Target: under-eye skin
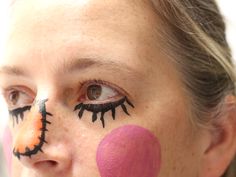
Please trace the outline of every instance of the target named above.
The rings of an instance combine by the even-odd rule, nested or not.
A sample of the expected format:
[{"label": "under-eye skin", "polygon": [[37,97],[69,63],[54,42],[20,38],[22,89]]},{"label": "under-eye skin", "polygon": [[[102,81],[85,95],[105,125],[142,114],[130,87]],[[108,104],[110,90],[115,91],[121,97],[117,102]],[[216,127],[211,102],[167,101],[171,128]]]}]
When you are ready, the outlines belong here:
[{"label": "under-eye skin", "polygon": [[19,121],[19,117],[22,121],[24,118],[24,114],[26,111],[30,111],[31,107],[32,106],[23,106],[25,107],[18,108],[11,110],[9,110],[9,113],[10,115],[13,119],[13,126],[15,125],[15,121],[18,125]]},{"label": "under-eye skin", "polygon": [[[127,96],[119,96],[119,92],[115,91],[114,92],[118,94],[119,97],[122,97],[119,99],[114,101],[110,101],[110,95],[114,95],[112,96],[111,97],[116,97],[118,96],[113,94],[115,93],[112,93],[113,88],[109,86],[106,85],[108,84],[103,85],[104,81],[96,81],[95,83],[88,86],[87,89],[87,98],[92,103],[87,103],[81,102],[75,106],[74,111],[78,111],[78,117],[81,119],[83,117],[84,111],[87,111],[92,113],[92,122],[96,122],[98,120],[98,116],[102,124],[103,128],[105,128],[105,113],[111,111],[112,117],[114,121],[116,118],[116,109],[117,107],[121,107],[124,113],[128,115],[130,115],[128,111],[128,107],[130,107],[134,108],[134,106],[131,102],[127,97]],[[93,101],[100,100],[98,99],[101,97],[106,97],[102,94],[103,90],[105,90],[104,92],[106,93],[109,101],[105,102],[103,102],[107,99],[101,100],[100,98],[101,103],[96,103],[98,102],[93,103]],[[106,89],[101,89],[104,87]],[[95,95],[90,95],[91,93]]]}]

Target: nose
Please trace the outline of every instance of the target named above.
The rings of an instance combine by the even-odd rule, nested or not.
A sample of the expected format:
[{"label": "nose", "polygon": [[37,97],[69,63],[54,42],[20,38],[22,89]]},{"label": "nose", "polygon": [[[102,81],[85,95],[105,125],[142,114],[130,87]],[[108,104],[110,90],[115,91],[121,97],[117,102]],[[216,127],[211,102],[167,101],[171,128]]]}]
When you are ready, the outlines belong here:
[{"label": "nose", "polygon": [[45,172],[49,173],[49,168],[51,172],[56,173],[60,173],[67,169],[71,166],[71,157],[69,149],[66,145],[58,141],[52,141],[51,136],[48,129],[51,124],[51,120],[55,118],[52,113],[48,112],[47,107],[47,99],[36,102],[35,104],[34,104],[24,120],[15,138],[14,142],[14,146],[13,153],[25,167],[31,168],[40,173]]}]

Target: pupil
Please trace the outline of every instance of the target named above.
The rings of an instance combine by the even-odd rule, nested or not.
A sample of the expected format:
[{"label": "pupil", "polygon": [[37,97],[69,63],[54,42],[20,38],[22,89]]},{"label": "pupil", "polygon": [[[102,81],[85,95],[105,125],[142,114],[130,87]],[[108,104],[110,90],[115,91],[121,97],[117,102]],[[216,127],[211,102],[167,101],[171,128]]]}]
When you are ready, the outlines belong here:
[{"label": "pupil", "polygon": [[101,96],[102,88],[100,85],[90,85],[87,90],[87,95],[90,100],[95,100],[99,98]]},{"label": "pupil", "polygon": [[11,93],[10,96],[10,100],[14,106],[17,102],[19,97],[19,92],[15,91]]}]

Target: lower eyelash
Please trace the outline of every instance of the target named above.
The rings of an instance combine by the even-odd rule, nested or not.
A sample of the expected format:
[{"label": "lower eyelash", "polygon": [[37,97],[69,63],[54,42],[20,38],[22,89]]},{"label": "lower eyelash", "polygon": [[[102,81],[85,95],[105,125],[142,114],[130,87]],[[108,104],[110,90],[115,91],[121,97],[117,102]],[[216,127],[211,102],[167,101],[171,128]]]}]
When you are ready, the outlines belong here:
[{"label": "lower eyelash", "polygon": [[[13,125],[14,127],[14,121],[15,119],[16,120],[17,125],[19,122],[19,117],[22,121],[24,117],[24,112],[27,111],[29,111],[31,108],[31,106],[24,106],[26,107],[18,108],[13,110],[9,110],[9,114],[13,117]],[[16,118],[14,119],[14,116]]]},{"label": "lower eyelash", "polygon": [[97,119],[97,114],[100,113],[101,113],[100,119],[102,123],[103,128],[105,128],[105,124],[104,115],[105,113],[111,110],[112,114],[112,117],[114,121],[115,119],[115,113],[116,115],[115,109],[119,106],[121,106],[122,110],[128,115],[130,115],[124,103],[126,102],[129,105],[134,108],[134,105],[129,101],[127,97],[125,97],[115,102],[113,102],[102,104],[87,104],[81,103],[75,106],[74,111],[79,110],[78,117],[81,119],[83,115],[84,111],[85,110],[86,110],[93,113],[92,118],[92,122],[95,122]]}]

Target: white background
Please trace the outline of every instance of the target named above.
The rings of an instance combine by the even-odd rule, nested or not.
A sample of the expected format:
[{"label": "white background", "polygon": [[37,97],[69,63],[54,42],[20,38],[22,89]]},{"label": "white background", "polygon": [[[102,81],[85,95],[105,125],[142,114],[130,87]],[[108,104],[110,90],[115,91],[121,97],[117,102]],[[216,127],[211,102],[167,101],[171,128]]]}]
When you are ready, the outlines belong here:
[{"label": "white background", "polygon": [[234,0],[217,0],[222,11],[224,15],[226,23],[227,23],[227,28],[228,42],[230,43],[231,47],[233,50],[233,57],[235,60],[236,62],[236,11],[235,9],[236,5],[236,1]]},{"label": "white background", "polygon": [[[230,43],[233,50],[233,55],[236,60],[236,11],[235,9],[236,5],[236,1],[234,0],[218,0],[218,2],[223,13],[225,17],[225,20],[228,26],[227,30],[228,38],[229,43]],[[6,109],[5,109],[0,97],[0,142],[3,130],[7,120],[7,113]],[[8,1],[2,0],[4,2],[0,2],[0,20],[3,21],[7,22],[5,17],[4,14],[5,14],[7,10],[8,9],[4,7],[4,3]],[[0,27],[0,39],[4,39],[3,33],[4,35],[4,30],[7,30],[3,27]],[[2,44],[1,40],[0,41],[0,45]],[[1,45],[0,48],[2,48]]]}]

